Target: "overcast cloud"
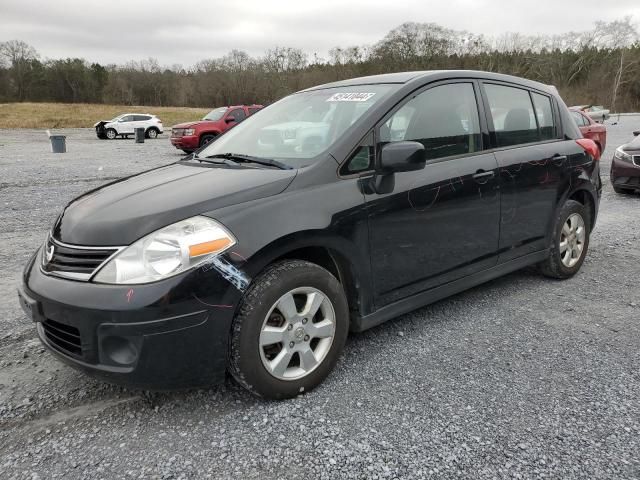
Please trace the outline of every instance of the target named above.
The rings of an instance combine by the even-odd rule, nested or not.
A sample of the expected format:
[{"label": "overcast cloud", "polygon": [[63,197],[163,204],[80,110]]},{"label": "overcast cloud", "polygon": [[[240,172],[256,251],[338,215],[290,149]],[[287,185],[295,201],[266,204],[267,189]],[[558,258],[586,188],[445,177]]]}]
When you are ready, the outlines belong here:
[{"label": "overcast cloud", "polygon": [[243,0],[219,1],[113,0],[97,2],[89,0],[0,0],[0,40],[21,39],[34,46],[43,58],[79,57],[103,63],[119,63],[153,57],[165,65],[179,64],[190,66],[199,60],[221,56],[234,48],[244,50],[253,55],[261,55],[266,49],[276,46],[297,47],[310,54],[317,53],[324,58],[331,47],[371,44],[382,38],[389,30],[406,21],[434,22],[446,27],[494,36],[510,31],[531,34],[549,34],[591,29],[596,20],[609,21],[632,15],[635,22],[640,22],[640,0],[411,0],[394,2],[387,0],[297,0]]}]

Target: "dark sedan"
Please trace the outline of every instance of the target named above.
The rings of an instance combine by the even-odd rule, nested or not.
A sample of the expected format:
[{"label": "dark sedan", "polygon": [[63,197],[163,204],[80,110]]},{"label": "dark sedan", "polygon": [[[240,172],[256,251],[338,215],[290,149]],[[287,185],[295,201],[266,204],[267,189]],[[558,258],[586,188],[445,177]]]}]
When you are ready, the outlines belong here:
[{"label": "dark sedan", "polygon": [[634,131],[635,138],[632,141],[617,148],[612,159],[610,177],[614,189],[617,193],[624,194],[632,193],[640,188],[640,131]]}]

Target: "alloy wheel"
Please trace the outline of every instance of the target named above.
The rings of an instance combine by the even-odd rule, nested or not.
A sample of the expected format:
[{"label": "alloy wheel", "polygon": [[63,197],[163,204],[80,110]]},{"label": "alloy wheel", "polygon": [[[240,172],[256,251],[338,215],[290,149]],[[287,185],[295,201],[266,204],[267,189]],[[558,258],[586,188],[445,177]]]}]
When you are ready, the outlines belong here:
[{"label": "alloy wheel", "polygon": [[314,287],[300,287],[287,292],[272,306],[263,323],[259,339],[260,356],[264,367],[274,377],[281,380],[297,380],[309,374],[321,364],[329,352],[334,339],[336,327],[335,310],[327,295]]},{"label": "alloy wheel", "polygon": [[559,247],[560,257],[564,266],[571,268],[577,264],[581,257],[584,249],[584,245],[586,237],[586,230],[584,221],[581,215],[577,213],[572,213],[567,219],[564,224],[562,229]]}]

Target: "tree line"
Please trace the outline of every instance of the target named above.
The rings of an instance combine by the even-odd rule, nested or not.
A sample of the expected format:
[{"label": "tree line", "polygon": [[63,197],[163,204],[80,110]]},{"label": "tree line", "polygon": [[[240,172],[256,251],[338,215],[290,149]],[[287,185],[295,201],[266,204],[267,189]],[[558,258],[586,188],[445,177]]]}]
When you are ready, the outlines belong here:
[{"label": "tree line", "polygon": [[233,50],[223,57],[200,61],[192,67],[162,66],[154,58],[120,65],[103,65],[78,58],[42,59],[33,47],[20,40],[0,41],[0,102],[32,102],[101,103],[135,105],[211,107],[234,104],[269,103],[289,93],[311,86],[352,77],[408,70],[444,69],[478,69],[516,75],[556,86],[569,104],[605,104],[615,111],[640,111],[640,35],[630,17],[610,22],[597,22],[592,29],[558,35],[524,35],[512,32],[495,38],[447,28],[431,23],[407,22],[390,31],[377,44],[362,46],[334,47],[327,58],[307,54],[298,48],[276,47],[268,50],[261,57],[253,57],[243,51]]}]

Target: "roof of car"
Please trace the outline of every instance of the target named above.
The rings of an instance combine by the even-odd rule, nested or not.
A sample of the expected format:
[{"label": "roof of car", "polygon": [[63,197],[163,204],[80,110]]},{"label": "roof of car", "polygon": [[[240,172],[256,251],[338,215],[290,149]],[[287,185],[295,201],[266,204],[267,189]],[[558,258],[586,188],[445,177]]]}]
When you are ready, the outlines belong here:
[{"label": "roof of car", "polygon": [[518,83],[526,85],[546,91],[555,91],[554,87],[520,77],[491,72],[470,70],[428,70],[426,71],[415,71],[391,73],[347,79],[339,81],[316,86],[306,90],[310,90],[370,84],[405,84],[417,80],[423,80],[430,77],[439,78],[462,78],[466,77],[473,78],[480,78],[492,80]]}]

